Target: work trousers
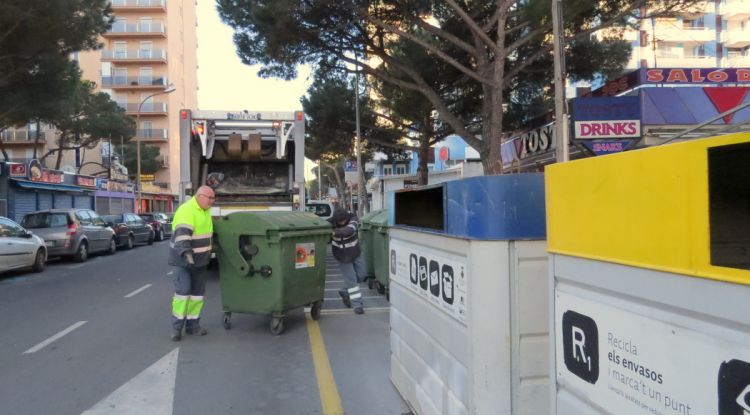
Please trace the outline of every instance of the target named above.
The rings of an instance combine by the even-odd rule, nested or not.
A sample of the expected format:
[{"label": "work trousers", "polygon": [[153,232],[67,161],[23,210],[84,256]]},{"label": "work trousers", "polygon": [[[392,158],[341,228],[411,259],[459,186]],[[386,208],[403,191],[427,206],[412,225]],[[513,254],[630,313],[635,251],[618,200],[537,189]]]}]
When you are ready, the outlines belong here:
[{"label": "work trousers", "polygon": [[171,273],[174,284],[174,296],[172,302],[172,322],[174,331],[181,331],[184,326],[187,331],[197,330],[199,327],[200,314],[204,304],[204,298],[206,282],[205,270],[196,268],[188,268],[173,266]]},{"label": "work trousers", "polygon": [[359,283],[364,281],[367,275],[365,262],[363,255],[359,255],[353,262],[339,262],[339,266],[344,278],[345,291],[339,291],[343,295],[348,295],[354,308],[363,307],[363,302],[362,295],[360,290]]}]

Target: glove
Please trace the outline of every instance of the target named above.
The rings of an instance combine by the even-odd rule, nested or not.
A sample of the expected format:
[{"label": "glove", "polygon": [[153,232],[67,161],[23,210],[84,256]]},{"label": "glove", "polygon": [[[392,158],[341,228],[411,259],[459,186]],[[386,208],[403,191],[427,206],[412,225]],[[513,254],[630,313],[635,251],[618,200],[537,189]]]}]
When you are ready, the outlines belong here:
[{"label": "glove", "polygon": [[187,252],[184,254],[184,258],[188,264],[188,265],[192,266],[195,264],[194,261],[192,252]]}]

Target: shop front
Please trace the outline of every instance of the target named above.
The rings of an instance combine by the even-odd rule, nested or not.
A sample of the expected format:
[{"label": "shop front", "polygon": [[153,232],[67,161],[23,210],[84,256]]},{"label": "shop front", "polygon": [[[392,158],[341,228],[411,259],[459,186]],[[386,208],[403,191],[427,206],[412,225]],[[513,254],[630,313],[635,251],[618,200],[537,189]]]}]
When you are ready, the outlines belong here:
[{"label": "shop front", "polygon": [[134,212],[135,202],[134,184],[106,179],[96,179],[95,205],[97,213],[101,215],[128,213]]},{"label": "shop front", "polygon": [[150,183],[142,183],[142,190],[140,203],[138,211],[141,212],[173,212],[176,207],[174,203],[176,196],[169,193],[168,190]]}]

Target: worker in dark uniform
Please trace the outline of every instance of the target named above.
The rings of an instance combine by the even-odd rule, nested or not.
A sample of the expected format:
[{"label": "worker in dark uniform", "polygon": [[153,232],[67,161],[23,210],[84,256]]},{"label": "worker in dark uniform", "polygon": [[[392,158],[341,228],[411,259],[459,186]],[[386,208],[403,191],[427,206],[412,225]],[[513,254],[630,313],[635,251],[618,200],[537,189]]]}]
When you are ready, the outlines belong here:
[{"label": "worker in dark uniform", "polygon": [[199,324],[200,314],[204,304],[206,277],[203,270],[209,263],[211,254],[211,240],[213,233],[213,228],[210,209],[216,199],[213,189],[208,186],[202,186],[190,200],[179,207],[174,215],[172,225],[173,230],[170,245],[169,263],[172,267],[172,276],[174,280],[174,295],[172,301],[172,322],[173,330],[171,339],[178,342],[181,338],[183,326],[186,334],[203,336],[207,334],[206,330],[202,329]]},{"label": "worker in dark uniform", "polygon": [[333,255],[338,262],[344,278],[345,290],[338,291],[346,307],[354,307],[354,314],[364,314],[362,295],[359,286],[366,276],[366,269],[358,239],[358,229],[359,225],[358,218],[343,208],[336,208],[330,220],[334,228],[332,232],[332,247]]}]

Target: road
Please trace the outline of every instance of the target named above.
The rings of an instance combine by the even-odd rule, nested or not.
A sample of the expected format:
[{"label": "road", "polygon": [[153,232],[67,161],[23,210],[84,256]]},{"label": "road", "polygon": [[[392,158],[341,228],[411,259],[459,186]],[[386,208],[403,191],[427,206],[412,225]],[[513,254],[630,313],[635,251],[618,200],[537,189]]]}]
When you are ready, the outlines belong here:
[{"label": "road", "polygon": [[308,319],[302,309],[290,313],[283,336],[270,335],[267,316],[232,315],[232,330],[223,330],[218,279],[209,279],[202,324],[210,333],[204,337],[188,336],[180,342],[169,341],[172,286],[166,261],[168,241],[107,256],[97,256],[82,264],[61,261],[51,262],[44,273],[12,273],[0,277],[0,414],[235,414],[329,414],[338,413],[373,415],[408,413],[408,409],[388,379],[389,363],[389,319],[387,301],[365,287],[366,315],[358,316],[343,308],[336,294],[341,277],[329,256],[326,301],[319,323]]}]

